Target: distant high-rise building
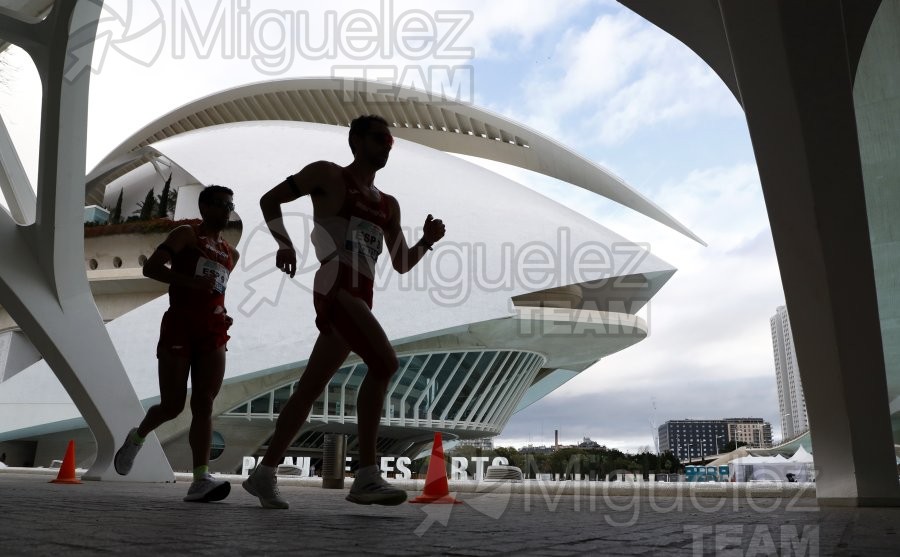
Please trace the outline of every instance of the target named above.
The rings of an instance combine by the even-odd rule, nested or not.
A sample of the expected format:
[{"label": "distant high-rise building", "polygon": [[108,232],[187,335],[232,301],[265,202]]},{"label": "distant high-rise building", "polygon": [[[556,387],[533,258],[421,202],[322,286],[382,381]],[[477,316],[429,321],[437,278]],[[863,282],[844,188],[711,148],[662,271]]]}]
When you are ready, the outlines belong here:
[{"label": "distant high-rise building", "polygon": [[735,441],[738,446],[744,444],[752,447],[763,448],[771,447],[773,443],[771,423],[766,422],[761,418],[726,418],[725,421],[728,432],[728,441]]},{"label": "distant high-rise building", "polygon": [[778,306],[775,315],[770,318],[770,324],[773,346],[781,422],[783,439],[790,439],[804,432],[809,429],[806,405],[799,372],[799,366],[796,356],[788,312],[785,306]]},{"label": "distant high-rise building", "polygon": [[691,419],[667,421],[658,428],[660,452],[671,451],[681,462],[685,462],[724,452],[729,442],[734,441],[739,445],[749,445],[753,447],[764,448],[772,446],[771,424],[760,418],[726,418],[715,420],[701,420]]},{"label": "distant high-rise building", "polygon": [[726,423],[722,420],[700,420],[686,419],[684,420],[670,420],[659,426],[658,432],[659,436],[660,452],[671,451],[681,462],[687,462],[693,459],[700,459],[707,455],[714,454],[728,443]]}]

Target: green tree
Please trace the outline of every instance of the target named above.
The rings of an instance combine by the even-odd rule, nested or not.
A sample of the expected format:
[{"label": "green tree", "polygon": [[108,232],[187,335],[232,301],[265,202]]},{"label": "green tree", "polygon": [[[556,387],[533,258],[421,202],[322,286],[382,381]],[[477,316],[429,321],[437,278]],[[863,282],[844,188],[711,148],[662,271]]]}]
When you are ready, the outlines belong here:
[{"label": "green tree", "polygon": [[550,456],[550,461],[552,472],[563,476],[569,479],[574,474],[585,474],[588,466],[588,460],[587,455],[584,449],[577,447],[566,447],[553,452]]},{"label": "green tree", "polygon": [[675,455],[669,451],[665,451],[660,457],[660,466],[663,471],[669,473],[673,473],[677,470],[679,462]]},{"label": "green tree", "polygon": [[155,203],[155,197],[152,187],[146,195],[144,200],[138,204],[139,209],[134,212],[138,213],[138,220],[150,220],[153,215],[153,210]]},{"label": "green tree", "polygon": [[621,472],[633,472],[640,469],[639,468],[632,459],[625,457],[616,457],[611,460],[608,465],[608,469],[606,473]]},{"label": "green tree", "polygon": [[722,453],[730,452],[735,450],[739,447],[748,445],[744,442],[737,442],[733,440],[727,443],[721,450]]},{"label": "green tree", "polygon": [[496,447],[493,452],[497,456],[506,458],[511,466],[515,466],[525,471],[525,460],[522,454],[516,449],[512,447]]},{"label": "green tree", "polygon": [[[171,186],[172,175],[171,172],[169,177],[166,181],[157,201],[157,218],[168,218],[170,213],[170,197],[172,193],[170,186]],[[174,210],[174,203],[172,203],[172,207]]]}]

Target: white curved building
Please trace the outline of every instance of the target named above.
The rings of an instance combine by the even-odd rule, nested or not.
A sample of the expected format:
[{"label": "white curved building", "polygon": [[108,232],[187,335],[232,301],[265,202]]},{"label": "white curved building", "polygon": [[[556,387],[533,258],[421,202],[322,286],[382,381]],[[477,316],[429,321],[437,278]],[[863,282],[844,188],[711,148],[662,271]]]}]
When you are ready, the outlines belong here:
[{"label": "white curved building", "polygon": [[[389,164],[377,175],[377,185],[400,200],[404,232],[414,243],[427,213],[445,220],[448,236],[410,274],[396,275],[385,257],[379,262],[374,309],[398,353],[401,368],[391,383],[385,406],[379,451],[391,455],[411,454],[438,429],[450,437],[474,438],[498,435],[514,412],[537,400],[604,357],[636,343],[647,335],[647,324],[636,314],[676,271],[670,265],[604,227],[515,182],[432,147],[406,139],[399,128]],[[266,190],[309,162],[322,159],[348,164],[347,127],[289,120],[211,123],[145,145],[133,141],[130,150],[114,152],[89,175],[88,196],[103,186],[105,204],[112,207],[122,190],[126,208],[163,183],[154,166],[164,165],[174,173],[173,185],[180,188],[176,215],[189,216],[201,185],[220,184],[231,187],[244,231],[237,245],[242,257],[230,280],[225,302],[233,318],[225,382],[215,406],[217,442],[225,448],[210,466],[217,471],[234,471],[242,457],[264,450],[275,417],[304,368],[316,336],[310,286],[316,266],[308,240],[312,204],[304,198],[285,208],[287,226],[302,254],[310,254],[291,281],[274,268],[275,245],[263,223],[257,200]],[[141,278],[139,264],[163,237],[150,235],[112,244],[96,239],[86,242],[85,266],[101,313],[130,380],[145,408],[158,400],[155,349],[160,319],[168,303],[160,286]],[[40,362],[0,382],[0,445],[33,447],[33,463],[44,464],[70,438],[79,439],[79,458],[89,462],[93,440],[80,414],[48,366]],[[352,355],[323,394],[293,449],[294,454],[315,454],[324,432],[356,433],[355,394],[366,367]],[[173,468],[187,470],[191,461],[186,437],[190,412],[156,430]],[[586,184],[611,179],[603,170],[593,165]],[[16,412],[13,403],[28,406],[29,412]],[[467,142],[486,139],[466,134]]]}]

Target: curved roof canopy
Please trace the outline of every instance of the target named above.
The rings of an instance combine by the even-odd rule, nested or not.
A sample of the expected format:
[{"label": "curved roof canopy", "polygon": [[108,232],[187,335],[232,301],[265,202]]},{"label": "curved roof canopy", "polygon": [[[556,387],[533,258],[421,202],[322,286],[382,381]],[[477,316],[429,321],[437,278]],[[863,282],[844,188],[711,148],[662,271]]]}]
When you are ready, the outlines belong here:
[{"label": "curved roof canopy", "polygon": [[370,81],[334,78],[301,78],[261,82],[233,88],[194,101],[159,118],[125,140],[91,171],[88,177],[86,199],[87,203],[100,203],[107,184],[146,161],[142,148],[166,138],[199,128],[242,121],[283,120],[346,126],[359,114],[380,114],[391,124],[395,136],[446,152],[468,155],[505,163],[553,177],[606,197],[655,220],[705,245],[701,239],[661,208],[608,171],[534,130],[483,109],[428,92]]}]

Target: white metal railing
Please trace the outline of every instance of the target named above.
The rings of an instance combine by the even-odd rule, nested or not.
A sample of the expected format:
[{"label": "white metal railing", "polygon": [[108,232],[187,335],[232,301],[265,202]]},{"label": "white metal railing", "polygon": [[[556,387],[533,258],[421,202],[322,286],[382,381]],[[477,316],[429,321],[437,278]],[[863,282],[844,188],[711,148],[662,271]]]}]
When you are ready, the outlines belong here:
[{"label": "white metal railing", "polygon": [[[381,424],[428,429],[461,429],[497,433],[501,431],[518,401],[531,384],[547,358],[536,352],[515,350],[445,350],[399,355],[400,369],[389,385]],[[320,423],[357,423],[355,401],[361,381],[354,381],[365,368],[364,364],[351,364],[340,369],[313,406],[309,421]],[[273,420],[278,417],[275,407],[275,392],[290,387],[291,394],[297,387],[296,381],[275,388],[240,404],[222,415],[230,417],[259,418]]]}]

